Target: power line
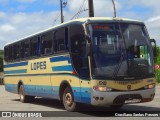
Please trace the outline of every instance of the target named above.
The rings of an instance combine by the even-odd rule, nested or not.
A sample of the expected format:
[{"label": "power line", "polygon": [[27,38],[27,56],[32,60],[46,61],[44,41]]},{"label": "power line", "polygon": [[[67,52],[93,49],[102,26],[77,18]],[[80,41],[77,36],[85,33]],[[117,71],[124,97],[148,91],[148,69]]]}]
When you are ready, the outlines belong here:
[{"label": "power line", "polygon": [[60,16],[60,14],[58,13],[54,20],[53,26],[55,23],[56,23]]},{"label": "power line", "polygon": [[[83,9],[85,10],[82,10],[77,13],[73,16],[71,20],[75,18],[77,15],[78,14],[79,14],[85,11],[88,11],[88,9]],[[78,17],[77,16],[77,18],[78,18]]]},{"label": "power line", "polygon": [[[81,13],[88,10],[88,9],[84,9],[84,6],[85,6],[87,0],[83,0],[83,1],[78,11],[72,18],[71,20],[75,18],[78,18],[80,16]],[[84,10],[83,9],[84,9]]]},{"label": "power line", "polygon": [[[85,9],[85,6],[87,2],[87,0],[85,0],[83,5],[79,12],[79,13],[76,18],[79,18],[82,13],[83,12],[88,10],[89,9]],[[83,11],[83,9],[84,9],[84,10]]]}]

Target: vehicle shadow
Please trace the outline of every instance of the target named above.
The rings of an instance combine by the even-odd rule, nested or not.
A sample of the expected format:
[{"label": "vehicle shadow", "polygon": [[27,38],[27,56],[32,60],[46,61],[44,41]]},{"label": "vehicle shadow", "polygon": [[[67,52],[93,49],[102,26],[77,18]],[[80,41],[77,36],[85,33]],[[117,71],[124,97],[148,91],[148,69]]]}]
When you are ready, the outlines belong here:
[{"label": "vehicle shadow", "polygon": [[[58,100],[49,99],[41,98],[37,98],[32,102],[29,104],[39,105],[52,108],[59,109],[59,111],[52,111],[55,112],[59,113],[59,115],[63,115],[65,117],[96,117],[110,117],[115,116],[115,113],[130,113],[143,112],[141,113],[148,112],[156,112],[160,113],[160,107],[153,107],[145,105],[147,104],[147,103],[143,105],[133,104],[135,105],[125,105],[121,108],[119,109],[115,109],[108,107],[98,107],[89,105],[79,104],[79,108],[77,112],[67,112],[64,107],[62,103]],[[19,101],[19,99],[15,99],[12,101]]]}]

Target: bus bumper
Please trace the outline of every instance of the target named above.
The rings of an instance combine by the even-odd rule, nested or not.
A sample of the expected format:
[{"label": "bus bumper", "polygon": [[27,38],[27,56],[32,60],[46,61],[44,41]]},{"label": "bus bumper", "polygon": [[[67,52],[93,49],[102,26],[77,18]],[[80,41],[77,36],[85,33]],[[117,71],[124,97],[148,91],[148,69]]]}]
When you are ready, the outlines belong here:
[{"label": "bus bumper", "polygon": [[151,89],[143,90],[136,91],[120,92],[101,92],[93,90],[92,93],[92,97],[91,104],[97,106],[106,106],[113,105],[126,104],[139,103],[152,101],[155,95],[155,88]]}]

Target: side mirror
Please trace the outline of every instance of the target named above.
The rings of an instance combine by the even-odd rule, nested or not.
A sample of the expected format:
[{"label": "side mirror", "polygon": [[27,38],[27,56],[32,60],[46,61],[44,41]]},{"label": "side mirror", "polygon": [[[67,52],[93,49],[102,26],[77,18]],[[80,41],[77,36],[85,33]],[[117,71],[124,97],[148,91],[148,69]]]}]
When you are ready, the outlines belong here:
[{"label": "side mirror", "polygon": [[91,53],[91,43],[87,43],[86,46],[86,54],[88,57]]},{"label": "side mirror", "polygon": [[157,50],[156,43],[155,39],[150,39],[150,41],[152,48],[154,57],[157,57]]}]

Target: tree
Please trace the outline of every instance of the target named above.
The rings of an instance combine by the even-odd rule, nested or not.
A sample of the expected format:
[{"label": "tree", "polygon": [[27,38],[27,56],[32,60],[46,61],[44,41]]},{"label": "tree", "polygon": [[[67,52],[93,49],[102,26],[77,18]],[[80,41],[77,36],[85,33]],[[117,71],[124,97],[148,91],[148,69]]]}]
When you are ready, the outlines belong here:
[{"label": "tree", "polygon": [[[155,60],[155,64],[156,64],[160,65],[160,47],[157,47],[157,56]],[[159,69],[155,71],[156,73],[156,79],[159,84],[160,82],[160,69]]]}]

